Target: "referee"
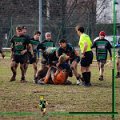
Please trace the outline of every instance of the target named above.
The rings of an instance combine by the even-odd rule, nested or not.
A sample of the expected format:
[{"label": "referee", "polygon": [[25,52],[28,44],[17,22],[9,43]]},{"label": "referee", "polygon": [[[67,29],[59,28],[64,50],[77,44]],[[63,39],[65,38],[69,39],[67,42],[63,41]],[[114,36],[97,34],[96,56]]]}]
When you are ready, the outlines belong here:
[{"label": "referee", "polygon": [[77,26],[76,29],[76,31],[79,37],[80,37],[79,41],[79,45],[81,53],[81,61],[80,63],[81,67],[81,71],[83,79],[84,80],[83,85],[87,87],[91,86],[90,79],[91,77],[90,64],[92,64],[93,56],[92,50],[91,49],[92,43],[89,36],[88,35],[84,33],[84,28],[80,26]]}]

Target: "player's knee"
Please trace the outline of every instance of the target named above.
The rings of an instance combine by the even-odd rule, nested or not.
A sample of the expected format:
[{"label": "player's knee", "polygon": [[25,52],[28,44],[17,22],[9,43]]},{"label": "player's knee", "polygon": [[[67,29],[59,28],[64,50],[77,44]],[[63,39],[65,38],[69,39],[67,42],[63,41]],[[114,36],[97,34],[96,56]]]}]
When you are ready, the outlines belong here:
[{"label": "player's knee", "polygon": [[20,65],[20,68],[23,72],[24,69],[24,65]]},{"label": "player's knee", "polygon": [[75,70],[75,66],[71,66],[71,70]]}]

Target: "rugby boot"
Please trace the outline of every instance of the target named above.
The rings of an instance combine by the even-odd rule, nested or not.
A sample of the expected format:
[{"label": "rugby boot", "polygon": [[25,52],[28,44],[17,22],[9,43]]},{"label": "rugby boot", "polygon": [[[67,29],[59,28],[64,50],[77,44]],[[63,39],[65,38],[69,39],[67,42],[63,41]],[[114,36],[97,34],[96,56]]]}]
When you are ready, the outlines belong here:
[{"label": "rugby boot", "polygon": [[15,81],[16,80],[16,76],[14,75],[13,75],[10,80],[10,82]]}]

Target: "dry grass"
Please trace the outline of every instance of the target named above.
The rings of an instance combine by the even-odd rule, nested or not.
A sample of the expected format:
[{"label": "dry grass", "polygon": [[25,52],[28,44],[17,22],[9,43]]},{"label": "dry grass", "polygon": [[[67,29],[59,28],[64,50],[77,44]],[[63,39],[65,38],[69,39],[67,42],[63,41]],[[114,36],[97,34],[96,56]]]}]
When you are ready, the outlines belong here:
[{"label": "dry grass", "polygon": [[[33,112],[34,114],[35,115],[27,116],[15,116],[9,115],[11,116],[5,115],[5,116],[1,114],[0,120],[41,120],[45,119],[54,120],[103,120],[111,120],[111,116],[88,116],[48,116],[48,118],[44,117],[41,117],[38,106],[39,101],[39,97],[41,94],[46,96],[45,97],[45,98],[48,102],[47,111],[48,113],[53,112],[68,112],[72,111],[77,112],[77,111],[81,112],[85,111],[90,112],[111,112],[112,110],[112,84],[111,75],[112,71],[110,66],[106,66],[105,73],[105,80],[103,81],[99,81],[98,78],[98,69],[95,64],[93,65],[92,66],[92,87],[88,88],[86,88],[82,86],[76,86],[75,83],[76,82],[74,76],[73,78],[69,78],[73,83],[74,84],[69,86],[59,85],[39,85],[33,84],[33,70],[31,64],[29,67],[26,78],[28,81],[28,83],[20,83],[20,71],[18,68],[18,73],[17,80],[14,82],[9,82],[10,77],[11,77],[10,65],[10,61],[9,59],[1,60],[0,58],[0,113],[5,112]],[[120,112],[120,79],[115,80],[117,85],[116,88],[116,108],[117,112]],[[116,119],[120,120],[120,118],[119,114]]]}]

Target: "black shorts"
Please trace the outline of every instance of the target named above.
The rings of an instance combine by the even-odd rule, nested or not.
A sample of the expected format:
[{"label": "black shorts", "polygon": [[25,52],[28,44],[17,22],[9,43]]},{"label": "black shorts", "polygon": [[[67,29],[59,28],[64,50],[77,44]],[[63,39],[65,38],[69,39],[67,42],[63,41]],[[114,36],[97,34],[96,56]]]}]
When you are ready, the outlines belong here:
[{"label": "black shorts", "polygon": [[87,51],[89,52],[85,52],[84,56],[86,57],[82,58],[80,63],[82,67],[89,67],[90,65],[91,63],[92,65],[93,56],[93,52],[91,51]]},{"label": "black shorts", "polygon": [[102,63],[104,63],[105,65],[106,61],[107,60],[97,60],[97,62]]},{"label": "black shorts", "polygon": [[17,63],[24,64],[25,62],[25,55],[14,55],[13,57],[13,61],[15,61]]},{"label": "black shorts", "polygon": [[32,64],[37,62],[37,58],[35,57],[33,57],[29,59],[29,63]]},{"label": "black shorts", "polygon": [[30,52],[28,52],[24,54],[25,56],[25,63],[29,64],[30,54],[31,56]]},{"label": "black shorts", "polygon": [[33,58],[31,54],[29,57],[29,62],[30,64],[37,63],[37,56],[34,52],[34,56]]}]

